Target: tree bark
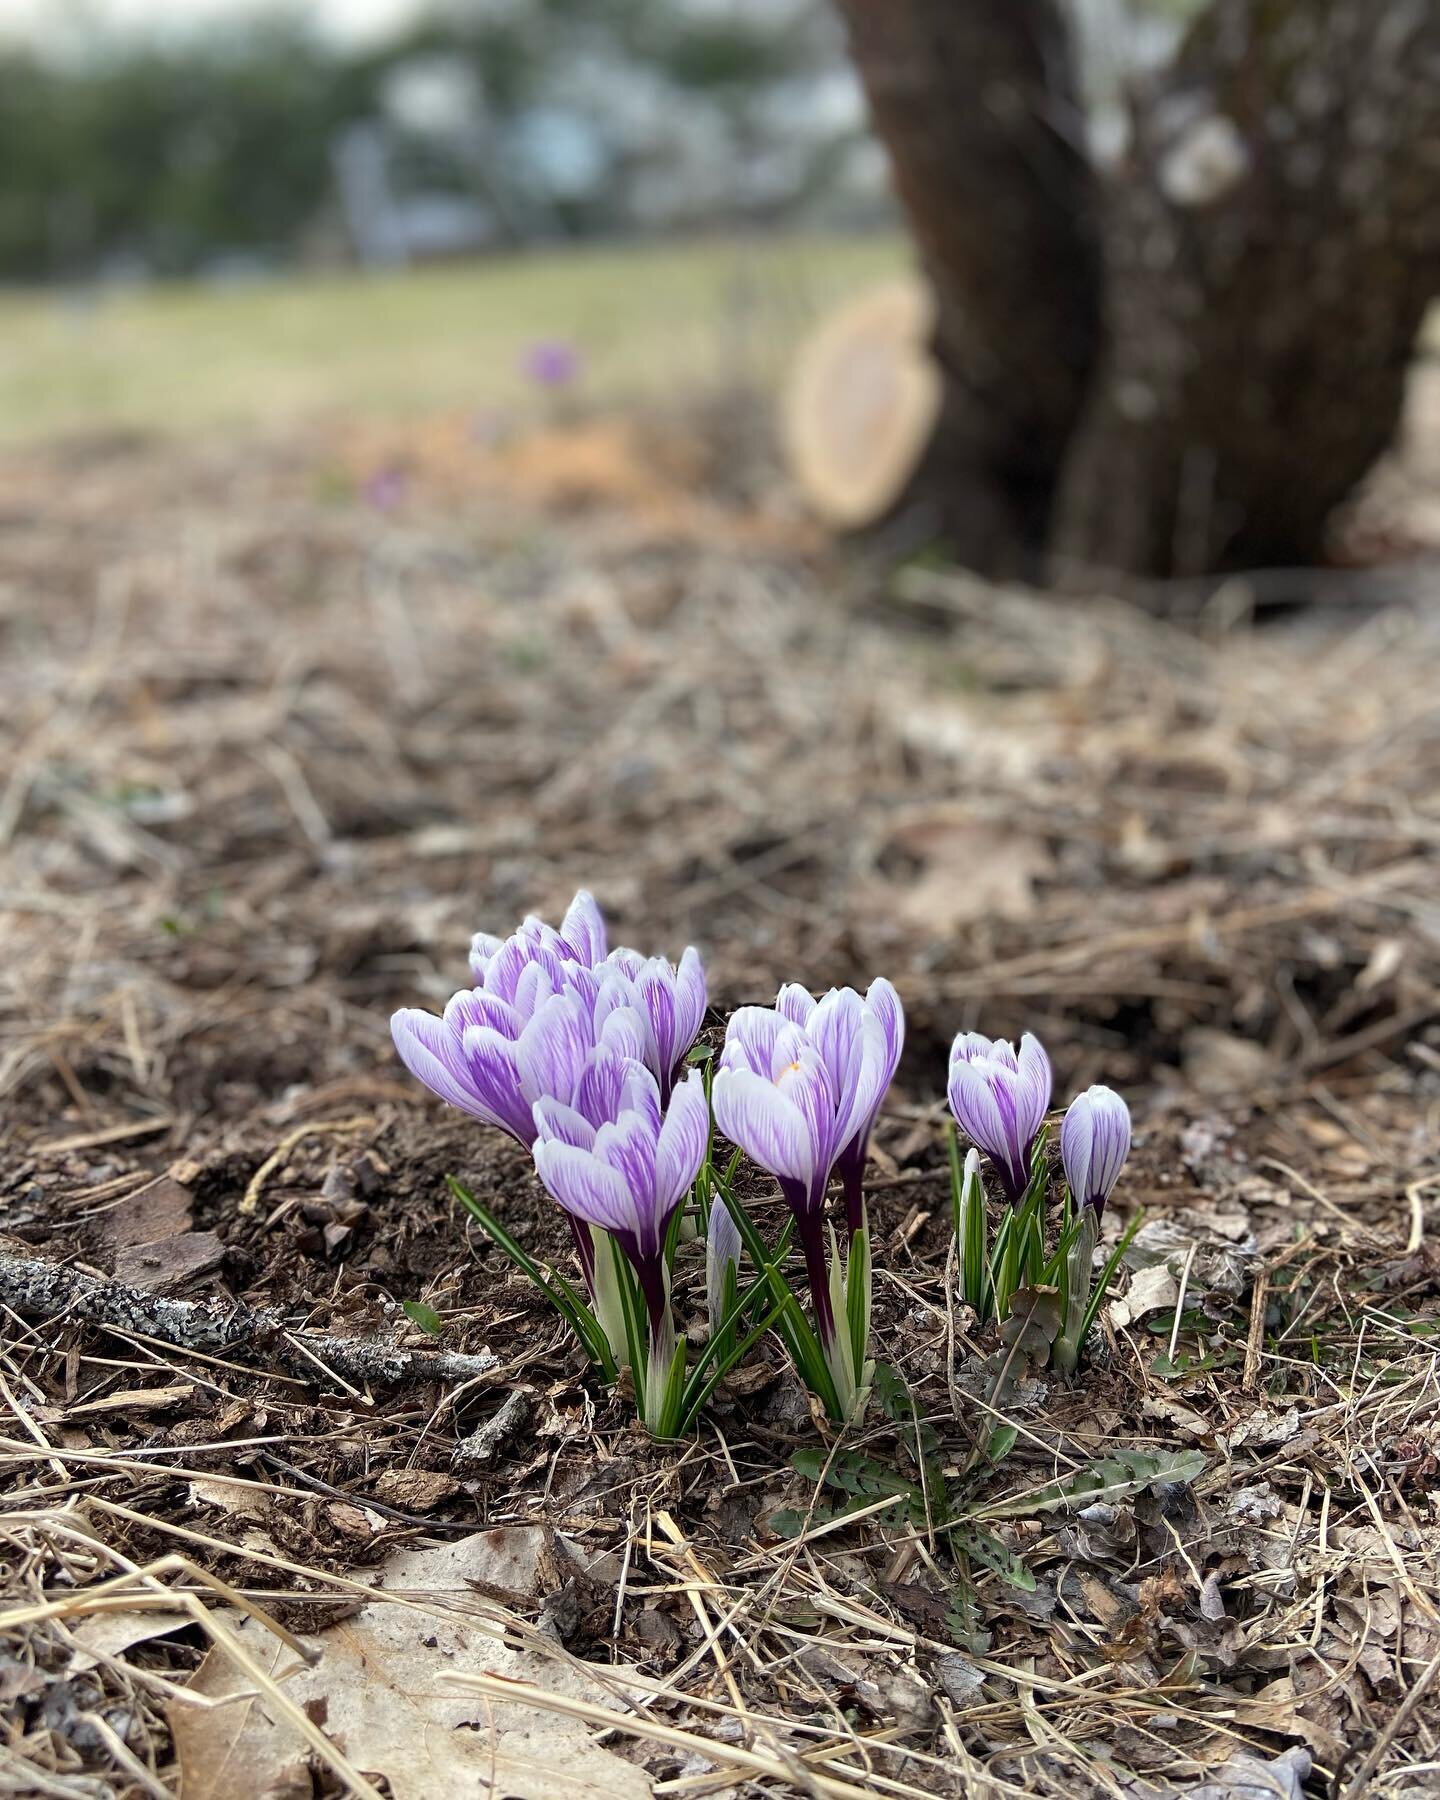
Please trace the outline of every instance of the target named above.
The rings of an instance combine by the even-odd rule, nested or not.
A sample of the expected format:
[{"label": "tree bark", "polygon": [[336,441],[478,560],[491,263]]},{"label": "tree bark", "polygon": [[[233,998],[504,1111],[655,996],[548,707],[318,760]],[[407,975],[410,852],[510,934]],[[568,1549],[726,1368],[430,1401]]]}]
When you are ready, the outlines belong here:
[{"label": "tree bark", "polygon": [[1128,145],[1115,165],[1097,171],[1068,146],[1079,139],[1072,50],[1053,6],[1034,0],[840,0],[870,102],[939,302],[939,349],[951,396],[929,473],[940,485],[947,534],[960,557],[988,570],[1015,566],[1017,549],[977,543],[969,521],[983,515],[1014,531],[1063,578],[1107,569],[1160,577],[1321,559],[1331,517],[1396,433],[1408,364],[1428,300],[1440,289],[1440,7],[1431,0],[1211,0],[1170,66],[1130,96]]},{"label": "tree bark", "polygon": [[1090,169],[1076,145],[1083,121],[1064,29],[1054,0],[839,0],[879,133],[889,148],[894,178],[937,302],[935,350],[946,380],[945,404],[922,482],[961,558],[978,566],[1015,568],[1033,561],[1053,505],[1066,442],[1077,421],[1099,342],[1099,242]]}]

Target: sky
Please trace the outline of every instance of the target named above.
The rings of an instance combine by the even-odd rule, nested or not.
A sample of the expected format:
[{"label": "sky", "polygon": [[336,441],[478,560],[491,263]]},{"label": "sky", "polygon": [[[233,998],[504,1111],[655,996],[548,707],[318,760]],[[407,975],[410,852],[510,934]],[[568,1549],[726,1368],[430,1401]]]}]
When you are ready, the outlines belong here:
[{"label": "sky", "polygon": [[159,35],[202,28],[211,23],[237,21],[260,12],[296,12],[301,10],[327,32],[349,43],[383,36],[421,10],[423,0],[306,0],[303,9],[297,4],[261,4],[254,0],[0,0],[0,36],[31,42],[74,42],[90,29],[129,33],[137,30]]}]

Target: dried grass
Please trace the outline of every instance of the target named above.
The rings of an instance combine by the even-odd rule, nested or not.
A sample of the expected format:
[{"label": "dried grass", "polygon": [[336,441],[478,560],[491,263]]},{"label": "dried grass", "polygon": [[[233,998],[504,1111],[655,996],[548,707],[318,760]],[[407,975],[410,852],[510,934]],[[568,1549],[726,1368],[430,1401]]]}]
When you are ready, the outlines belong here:
[{"label": "dried grass", "polygon": [[[226,1642],[216,1593],[296,1640],[372,1591],[387,1551],[431,1534],[544,1518],[620,1559],[616,1590],[588,1597],[567,1641],[615,1650],[614,1713],[537,1687],[523,1696],[630,1744],[662,1793],[1167,1794],[1242,1751],[1309,1747],[1315,1793],[1420,1795],[1436,1783],[1440,1645],[1434,1144],[1440,1113],[1440,722],[1436,571],[1421,564],[1373,598],[1356,576],[1336,604],[1260,625],[1235,585],[1177,624],[1116,600],[1080,605],[913,568],[898,577],[820,550],[779,499],[728,499],[712,480],[647,513],[616,501],[592,457],[581,501],[535,503],[516,467],[445,438],[396,519],[318,492],[332,444],[34,455],[12,467],[0,558],[3,893],[3,1230],[103,1266],[112,1225],[168,1172],[225,1244],[224,1282],[306,1326],[373,1332],[423,1290],[455,1343],[508,1357],[491,1384],[376,1403],[353,1382],[300,1379],[128,1337],[11,1321],[3,1351],[6,1791],[81,1796],[172,1792],[176,1776],[164,1710],[183,1696],[200,1638],[160,1638],[74,1671],[73,1621],[102,1609],[182,1606],[207,1642]],[[914,1046],[876,1148],[885,1342],[955,1467],[993,1421],[965,1390],[973,1335],[947,1293],[937,1059],[957,1027],[1041,1031],[1069,1088],[1102,1075],[1136,1095],[1142,1138],[1120,1202],[1173,1229],[1182,1297],[1159,1318],[1114,1325],[1087,1388],[1025,1386],[1003,1409],[1018,1446],[973,1492],[981,1514],[1121,1443],[1206,1449],[1200,1482],[1086,1517],[1051,1512],[998,1527],[1038,1581],[1034,1597],[970,1569],[988,1641],[955,1642],[942,1603],[956,1579],[937,1523],[895,1525],[887,1504],[777,1540],[771,1510],[821,1501],[786,1464],[811,1427],[780,1386],[727,1404],[695,1442],[657,1452],[581,1385],[573,1355],[526,1298],[463,1244],[440,1199],[440,1174],[470,1164],[511,1207],[532,1206],[522,1162],[440,1117],[395,1074],[384,1025],[389,1006],[449,994],[471,929],[562,903],[585,880],[633,941],[703,944],[725,1007],[799,976],[816,985],[885,970],[905,994]],[[381,1475],[444,1477],[456,1445],[509,1389],[525,1394],[531,1425],[441,1501],[384,1497]],[[564,1657],[554,1616],[467,1597],[529,1648]],[[666,420],[646,425],[657,471],[704,468],[704,439]],[[311,1720],[316,1765],[354,1793],[376,1791]],[[849,1447],[893,1461],[903,1434],[876,1422]],[[515,1689],[470,1672],[474,1693],[513,1701]],[[443,1611],[456,1597],[391,1597]]]}]

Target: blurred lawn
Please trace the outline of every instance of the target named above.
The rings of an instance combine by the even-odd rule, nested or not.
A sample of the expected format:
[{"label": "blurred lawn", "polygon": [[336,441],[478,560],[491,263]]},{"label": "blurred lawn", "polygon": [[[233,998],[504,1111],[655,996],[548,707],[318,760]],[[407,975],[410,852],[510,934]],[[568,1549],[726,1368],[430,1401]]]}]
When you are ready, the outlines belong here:
[{"label": "blurred lawn", "polygon": [[526,347],[541,339],[569,339],[583,358],[583,393],[604,402],[774,378],[808,320],[837,297],[903,267],[906,251],[898,236],[859,239],[783,238],[554,252],[439,266],[395,274],[298,277],[230,287],[169,286],[101,294],[0,294],[0,441],[15,442],[124,428],[172,431],[280,424],[332,410],[387,415],[437,408],[511,406],[534,394],[520,366]]}]

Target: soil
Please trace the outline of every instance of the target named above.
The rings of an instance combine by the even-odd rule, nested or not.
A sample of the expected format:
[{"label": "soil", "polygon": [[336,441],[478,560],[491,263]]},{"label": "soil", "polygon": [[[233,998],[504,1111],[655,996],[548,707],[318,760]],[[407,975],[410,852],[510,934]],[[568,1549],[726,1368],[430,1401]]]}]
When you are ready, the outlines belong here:
[{"label": "soil", "polygon": [[[39,1512],[109,1503],[103,1531],[132,1560],[185,1553],[308,1631],[349,1603],[331,1584],[430,1537],[537,1519],[634,1566],[633,1591],[580,1592],[554,1629],[572,1653],[685,1675],[672,1708],[715,1685],[685,1594],[647,1553],[646,1521],[663,1507],[747,1611],[736,1665],[746,1706],[776,1723],[835,1717],[852,1778],[869,1755],[902,1792],[980,1791],[1173,1793],[1243,1753],[1310,1757],[1309,1793],[1429,1792],[1440,1713],[1424,1691],[1440,1656],[1435,1360],[1440,1097],[1440,610],[1434,565],[1418,561],[1273,619],[1240,581],[1169,618],[1137,599],[1062,600],[828,544],[793,510],[752,421],[715,414],[575,422],[545,445],[476,445],[451,421],[223,445],[108,440],[10,457],[0,541],[5,950],[0,1250],[26,1248],[112,1275],[158,1217],[178,1293],[234,1295],[311,1328],[427,1344],[404,1302],[439,1313],[443,1348],[499,1355],[493,1381],[367,1393],[66,1324],[13,1321],[4,1357],[14,1594],[53,1592],[63,1560]],[[445,1177],[460,1176],[534,1254],[564,1264],[568,1234],[517,1147],[432,1102],[394,1058],[387,1014],[461,986],[469,933],[559,913],[580,884],[597,893],[619,942],[707,957],[712,1044],[735,1004],[889,974],[908,1008],[908,1050],[875,1142],[876,1334],[955,1472],[990,1435],[983,1407],[952,1409],[976,1347],[946,1290],[945,1050],[957,1029],[1040,1034],[1055,1061],[1057,1101],[1102,1078],[1131,1098],[1138,1144],[1106,1223],[1170,1230],[1184,1287],[1156,1310],[1111,1318],[1079,1383],[1029,1378],[1005,1401],[1016,1447],[963,1481],[967,1504],[997,1507],[1122,1444],[1162,1457],[1203,1450],[1204,1474],[1106,1504],[995,1523],[1029,1586],[885,1516],[787,1549],[774,1514],[835,1502],[789,1460],[823,1441],[776,1348],[723,1393],[697,1436],[656,1447],[593,1379],[554,1314],[453,1204]],[[17,1746],[56,1781],[88,1768],[115,1793],[144,1790],[107,1745],[25,1683],[4,1691]],[[127,1743],[165,1789],[176,1773],[162,1712],[137,1701]],[[903,1469],[913,1427],[877,1415],[846,1446]],[[525,1421],[481,1462],[456,1452],[517,1391]],[[182,1679],[199,1652],[184,1636],[134,1656]],[[260,1483],[259,1511],[204,1483],[217,1470]],[[58,1683],[59,1651],[38,1636],[12,1653]],[[367,473],[401,467],[383,508],[365,500]],[[277,1587],[256,1546],[310,1572]],[[683,1301],[697,1311],[696,1253],[683,1252]]]}]

